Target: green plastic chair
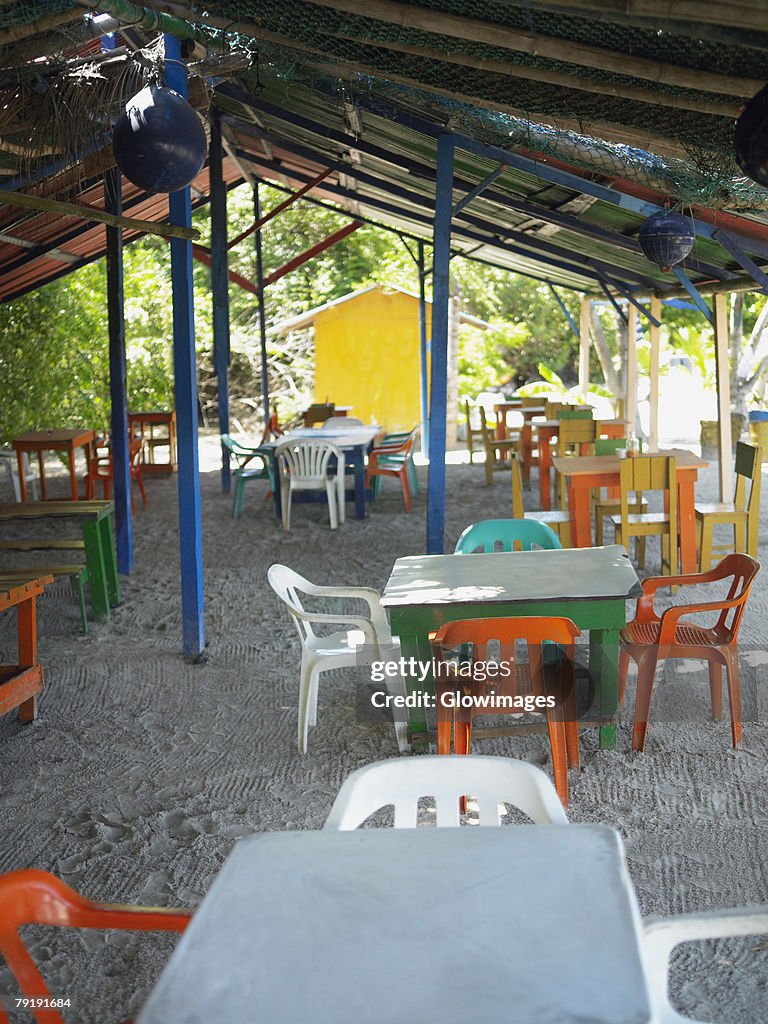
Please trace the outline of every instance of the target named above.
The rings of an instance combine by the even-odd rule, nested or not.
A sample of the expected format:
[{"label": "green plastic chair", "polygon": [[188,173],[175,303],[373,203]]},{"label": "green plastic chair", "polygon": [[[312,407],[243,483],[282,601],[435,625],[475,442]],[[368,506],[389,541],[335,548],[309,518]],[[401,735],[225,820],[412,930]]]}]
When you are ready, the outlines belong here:
[{"label": "green plastic chair", "polygon": [[270,489],[274,492],[275,482],[273,478],[272,462],[268,454],[258,448],[250,448],[242,445],[226,433],[220,437],[222,445],[228,452],[230,456],[230,460],[235,462],[232,513],[232,518],[238,518],[242,512],[244,500],[244,489],[246,480],[264,479],[269,482]]},{"label": "green plastic chair", "polygon": [[561,549],[562,545],[556,533],[544,523],[526,519],[494,519],[479,522],[466,528],[457,542],[454,553],[467,554],[479,552],[492,553],[497,552],[497,545],[502,545],[498,550],[505,552],[517,550],[529,551],[535,547],[548,550]]}]

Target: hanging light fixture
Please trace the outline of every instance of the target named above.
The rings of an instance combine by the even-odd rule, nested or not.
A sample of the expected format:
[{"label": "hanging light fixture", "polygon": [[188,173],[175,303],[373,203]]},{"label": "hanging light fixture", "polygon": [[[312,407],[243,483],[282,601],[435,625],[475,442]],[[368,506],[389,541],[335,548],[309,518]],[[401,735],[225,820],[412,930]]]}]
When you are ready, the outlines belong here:
[{"label": "hanging light fixture", "polygon": [[759,184],[768,187],[768,84],[748,102],[736,123],[734,145],[737,162],[744,173]]},{"label": "hanging light fixture", "polygon": [[207,148],[205,131],[199,118],[186,99],[168,87],[154,83],[147,86],[129,100],[116,121],[113,132],[113,151],[118,167],[131,182],[150,193],[177,191],[187,186],[196,176],[204,164]]},{"label": "hanging light fixture", "polygon": [[648,260],[657,263],[665,273],[673,266],[683,261],[691,252],[695,238],[692,221],[676,211],[668,210],[658,212],[650,216],[641,227],[638,236],[638,241],[643,252]]}]

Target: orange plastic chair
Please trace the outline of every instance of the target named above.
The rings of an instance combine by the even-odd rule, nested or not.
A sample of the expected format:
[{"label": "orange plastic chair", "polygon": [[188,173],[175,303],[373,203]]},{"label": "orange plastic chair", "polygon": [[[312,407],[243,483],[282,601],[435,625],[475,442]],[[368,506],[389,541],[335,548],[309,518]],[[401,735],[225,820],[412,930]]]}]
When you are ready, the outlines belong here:
[{"label": "orange plastic chair", "polygon": [[[529,708],[546,714],[556,789],[564,807],[568,806],[568,767],[577,768],[579,764],[579,748],[574,679],[574,639],[581,632],[571,620],[563,617],[521,617],[460,620],[444,624],[430,639],[433,653],[436,696],[438,754],[450,754],[451,724],[453,720],[455,754],[467,754],[470,750],[473,716],[489,714],[515,714],[525,709],[526,698],[553,698],[553,706]],[[529,661],[521,662],[516,652],[517,641],[525,641]],[[498,641],[498,657],[489,658],[488,649],[490,641]],[[556,643],[563,653],[558,669],[550,652],[557,652]],[[497,706],[484,705],[480,699],[497,697]],[[452,707],[463,697],[469,699],[469,706]],[[497,673],[489,673],[488,666],[494,662],[499,666]]]},{"label": "orange plastic chair", "polygon": [[[722,714],[722,667],[725,666],[731,715],[732,740],[735,749],[740,743],[742,731],[737,640],[746,601],[760,565],[753,557],[742,554],[730,554],[709,572],[675,576],[652,577],[642,581],[643,594],[638,600],[635,618],[621,633],[619,669],[619,702],[623,703],[629,659],[634,658],[638,668],[637,691],[632,746],[636,751],[644,751],[657,662],[671,658],[704,659],[708,661],[713,720],[719,720]],[[654,595],[658,589],[671,585],[694,585],[721,581],[733,577],[725,599],[706,603],[672,606],[658,615],[654,608]],[[711,628],[680,621],[684,615],[720,611],[716,624]]]},{"label": "orange plastic chair", "polygon": [[[94,494],[96,481],[101,482],[104,500],[111,500],[112,484],[114,476],[111,448],[107,457],[95,457],[91,461],[86,479],[87,493],[90,495]],[[144,508],[148,507],[142,474],[144,443],[143,438],[135,438],[130,441],[129,447],[130,473],[131,480],[138,485]],[[132,492],[131,496],[132,510],[135,515],[135,504]]]},{"label": "orange plastic chair", "polygon": [[[18,931],[20,927],[30,924],[83,928],[114,929],[144,931],[153,930],[183,932],[192,916],[192,911],[163,908],[145,908],[140,906],[96,903],[80,895],[53,875],[40,870],[30,869],[16,871],[0,876],[0,951],[26,998],[55,1002]],[[29,1009],[38,1024],[65,1024],[57,1010],[49,1007]],[[9,1018],[0,1005],[0,1023],[9,1024]]]},{"label": "orange plastic chair", "polygon": [[365,480],[366,489],[370,488],[372,478],[380,476],[391,476],[399,478],[402,490],[405,510],[408,513],[411,509],[411,493],[408,472],[408,461],[421,427],[417,426],[403,439],[386,444],[382,444],[372,449],[368,457]]}]

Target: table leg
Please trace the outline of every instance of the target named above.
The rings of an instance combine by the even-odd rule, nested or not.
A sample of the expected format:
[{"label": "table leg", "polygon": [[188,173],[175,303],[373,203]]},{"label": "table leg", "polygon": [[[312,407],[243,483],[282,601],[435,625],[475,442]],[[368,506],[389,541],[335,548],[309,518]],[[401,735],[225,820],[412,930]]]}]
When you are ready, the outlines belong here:
[{"label": "table leg", "polygon": [[357,519],[364,519],[366,514],[365,468],[363,451],[359,448],[354,448],[351,454],[354,467],[355,514]]},{"label": "table leg", "polygon": [[68,453],[70,488],[71,498],[74,502],[79,500],[79,493],[76,475],[75,452],[74,448],[70,447]]},{"label": "table leg", "polygon": [[[32,596],[18,604],[17,610],[18,646],[18,658],[20,670],[34,667],[37,663],[36,634],[36,597]],[[37,716],[37,695],[35,694],[19,705],[18,713],[20,721],[25,722],[34,720]]]},{"label": "table leg", "polygon": [[530,422],[526,421],[523,426],[521,433],[521,445],[522,465],[523,479],[527,482],[530,476],[530,469],[532,458],[532,427]]},{"label": "table leg", "polygon": [[20,500],[25,503],[28,499],[24,465],[24,452],[19,449],[16,453],[17,459],[19,486]]},{"label": "table leg", "polygon": [[694,474],[682,473],[678,475],[678,504],[679,526],[680,556],[680,570],[682,574],[698,573],[698,563],[696,555],[696,528],[694,504],[695,499],[694,490]]},{"label": "table leg", "polygon": [[[420,660],[431,661],[432,656],[431,647],[427,638],[423,636],[401,632],[399,636],[400,642],[400,655],[404,660],[404,681],[408,695],[433,692],[431,679],[429,684],[419,680],[417,673],[408,671],[408,660]],[[413,738],[417,738],[419,734],[427,734],[428,728],[425,709],[421,707],[414,707],[409,709],[411,732]]]},{"label": "table leg", "polygon": [[549,442],[550,434],[539,431],[539,476],[540,508],[543,510],[551,510],[551,447]]},{"label": "table leg", "polygon": [[[618,673],[619,629],[591,629],[589,637],[589,671],[595,683],[599,717],[602,721],[615,719],[618,709]],[[600,749],[615,750],[617,739],[617,727],[615,723],[600,725],[599,742]]]},{"label": "table leg", "polygon": [[95,619],[108,618],[110,614],[110,604],[100,527],[98,521],[92,520],[83,523],[83,535],[92,607]]},{"label": "table leg", "polygon": [[41,500],[48,500],[47,484],[45,479],[44,456],[44,451],[38,451],[38,461],[40,477],[40,484]]},{"label": "table leg", "polygon": [[121,597],[117,564],[115,539],[114,538],[113,517],[111,513],[102,517],[98,522],[100,543],[103,563],[105,571],[106,584],[111,606],[116,606],[121,602]]},{"label": "table leg", "polygon": [[574,548],[592,547],[590,497],[590,487],[578,486],[573,478],[568,487],[568,493],[571,515],[572,544]]}]

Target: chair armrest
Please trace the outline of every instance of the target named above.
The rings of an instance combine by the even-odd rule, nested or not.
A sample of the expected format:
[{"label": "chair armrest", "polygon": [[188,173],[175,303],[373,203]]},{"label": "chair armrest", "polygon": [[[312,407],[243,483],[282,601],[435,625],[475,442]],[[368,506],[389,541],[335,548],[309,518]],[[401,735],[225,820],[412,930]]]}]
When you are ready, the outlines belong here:
[{"label": "chair armrest", "polygon": [[312,613],[291,608],[290,612],[295,618],[312,623],[322,623],[352,626],[361,629],[366,636],[366,641],[376,646],[378,642],[373,622],[364,616],[348,615],[341,613]]},{"label": "chair armrest", "polygon": [[660,617],[661,627],[659,638],[659,644],[668,643],[674,643],[677,626],[681,618],[686,615],[711,611],[725,611],[731,608],[737,607],[743,603],[743,597],[730,601],[722,601],[702,603],[694,605],[679,605],[666,609]]},{"label": "chair armrest", "polygon": [[654,596],[657,590],[668,586],[691,585],[709,581],[710,574],[695,573],[675,576],[669,576],[649,577],[641,581],[643,594],[637,599],[635,621],[642,622],[658,621],[659,617],[654,610]]},{"label": "chair armrest", "polygon": [[391,637],[387,617],[380,603],[380,594],[375,589],[366,587],[324,586],[312,584],[303,588],[303,592],[311,596],[332,597],[360,600],[366,602],[370,611],[370,619],[380,642],[391,642]]}]

